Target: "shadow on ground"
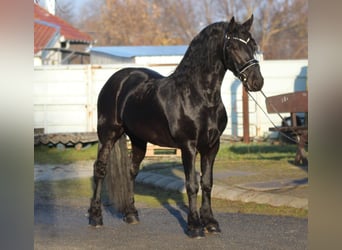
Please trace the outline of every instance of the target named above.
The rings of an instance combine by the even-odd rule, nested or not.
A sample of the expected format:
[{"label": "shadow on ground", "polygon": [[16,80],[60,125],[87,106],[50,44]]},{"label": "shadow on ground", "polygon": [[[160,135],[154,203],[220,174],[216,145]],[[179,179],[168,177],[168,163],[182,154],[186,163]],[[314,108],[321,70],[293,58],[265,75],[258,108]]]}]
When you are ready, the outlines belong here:
[{"label": "shadow on ground", "polygon": [[[184,233],[186,234],[187,230],[187,220],[186,216],[188,213],[188,208],[186,199],[184,194],[178,192],[172,191],[168,191],[154,186],[143,184],[135,183],[135,196],[144,197],[147,199],[151,198],[157,201],[159,205],[167,210],[178,222]],[[172,169],[182,167],[179,162],[161,162],[155,163],[149,163],[144,165],[140,171],[160,171],[165,173],[176,180],[184,180],[173,173]],[[123,215],[115,209],[114,204],[110,201],[107,189],[104,184],[104,189],[102,194],[102,198],[103,208],[113,216],[119,218],[123,219]]]}]

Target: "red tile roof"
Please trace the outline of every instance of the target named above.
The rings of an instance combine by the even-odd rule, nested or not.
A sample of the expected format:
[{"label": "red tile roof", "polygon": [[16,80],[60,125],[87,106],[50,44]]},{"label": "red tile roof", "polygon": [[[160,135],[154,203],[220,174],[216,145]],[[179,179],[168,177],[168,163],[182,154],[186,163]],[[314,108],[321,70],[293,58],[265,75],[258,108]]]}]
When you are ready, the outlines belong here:
[{"label": "red tile roof", "polygon": [[[62,19],[49,13],[49,12],[37,4],[34,4],[34,21],[38,20],[52,24],[60,27],[60,33],[65,39],[69,41],[90,43],[93,41],[92,37],[86,33],[80,31]],[[47,45],[47,44],[52,38],[56,31],[56,29],[52,27],[40,23],[34,22],[34,39],[35,53]]]},{"label": "red tile roof", "polygon": [[58,31],[57,29],[49,25],[47,25],[43,23],[38,22],[34,22],[34,54],[35,54],[42,49],[48,47],[48,43],[51,41]]}]

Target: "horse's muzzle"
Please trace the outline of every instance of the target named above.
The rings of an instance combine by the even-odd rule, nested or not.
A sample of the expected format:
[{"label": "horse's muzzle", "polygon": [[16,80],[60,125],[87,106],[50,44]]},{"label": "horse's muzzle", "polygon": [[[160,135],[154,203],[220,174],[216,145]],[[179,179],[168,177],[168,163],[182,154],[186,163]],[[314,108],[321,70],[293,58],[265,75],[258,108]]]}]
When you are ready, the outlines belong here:
[{"label": "horse's muzzle", "polygon": [[252,92],[259,91],[262,89],[264,83],[264,79],[260,71],[258,66],[257,69],[250,72],[247,77],[245,81],[243,81],[243,84],[244,86],[247,90]]},{"label": "horse's muzzle", "polygon": [[263,77],[259,78],[261,79],[253,80],[251,85],[248,85],[248,90],[252,92],[259,91],[262,89],[264,82],[264,81]]}]

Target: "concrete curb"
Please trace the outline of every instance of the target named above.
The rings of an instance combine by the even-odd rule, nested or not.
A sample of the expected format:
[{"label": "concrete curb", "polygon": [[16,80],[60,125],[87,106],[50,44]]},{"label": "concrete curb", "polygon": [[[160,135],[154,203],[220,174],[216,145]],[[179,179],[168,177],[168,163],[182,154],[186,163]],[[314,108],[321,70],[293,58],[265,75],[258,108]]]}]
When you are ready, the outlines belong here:
[{"label": "concrete curb", "polygon": [[[260,204],[268,204],[274,206],[287,206],[291,207],[298,208],[308,209],[308,199],[304,198],[292,197],[292,196],[276,194],[254,191],[246,190],[230,186],[226,186],[214,185],[212,192],[212,197],[216,198],[229,200],[234,201],[250,202],[254,202]],[[182,193],[186,192],[184,180],[159,174],[148,172],[140,171],[135,181],[138,183],[146,184],[165,189],[178,191]]]}]

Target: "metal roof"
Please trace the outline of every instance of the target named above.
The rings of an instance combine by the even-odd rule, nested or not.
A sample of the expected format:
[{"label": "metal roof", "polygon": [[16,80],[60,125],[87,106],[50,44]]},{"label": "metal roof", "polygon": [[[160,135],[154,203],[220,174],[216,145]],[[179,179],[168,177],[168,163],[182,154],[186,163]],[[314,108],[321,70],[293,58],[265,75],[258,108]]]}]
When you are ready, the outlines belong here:
[{"label": "metal roof", "polygon": [[129,58],[143,56],[183,56],[185,53],[188,47],[187,45],[177,45],[173,46],[114,46],[92,47],[91,49],[91,53],[93,52],[105,54],[113,56]]}]

